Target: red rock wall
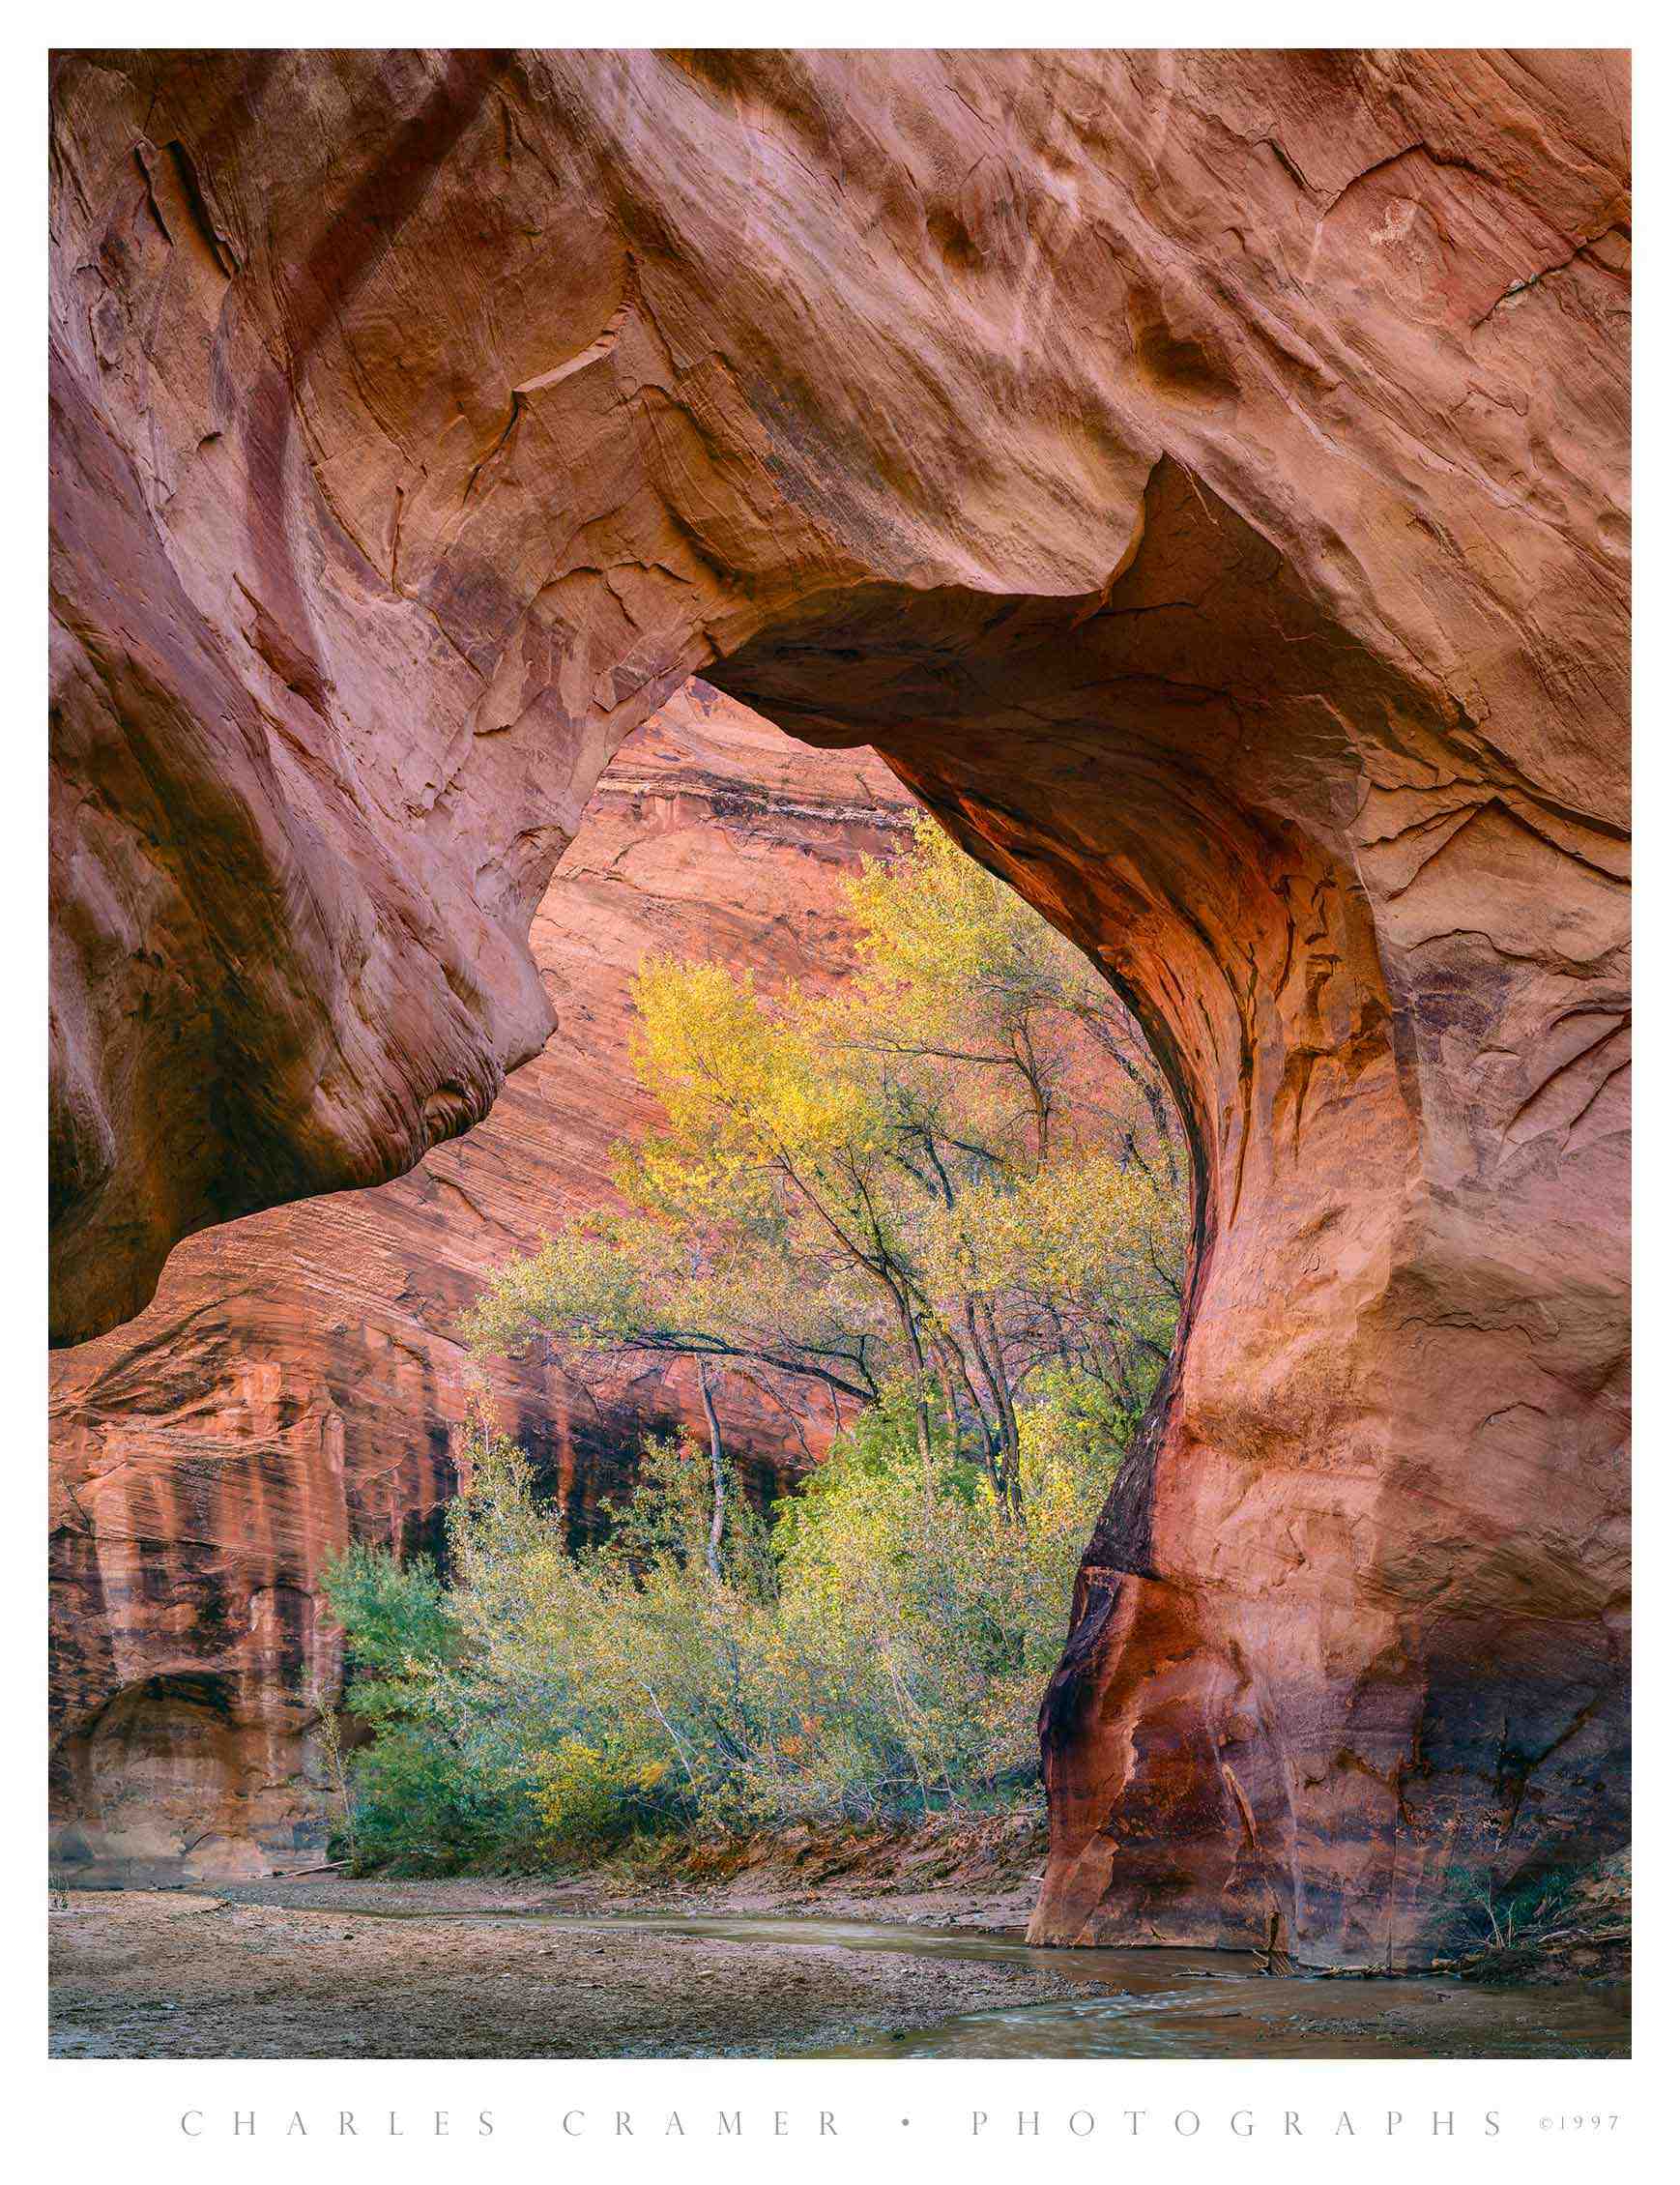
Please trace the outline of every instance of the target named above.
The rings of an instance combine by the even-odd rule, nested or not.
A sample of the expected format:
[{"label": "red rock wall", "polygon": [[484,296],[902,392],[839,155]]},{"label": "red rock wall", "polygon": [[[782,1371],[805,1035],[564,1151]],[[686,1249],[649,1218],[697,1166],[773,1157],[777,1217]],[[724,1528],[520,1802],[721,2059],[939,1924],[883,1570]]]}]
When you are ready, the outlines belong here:
[{"label": "red rock wall", "polygon": [[[323,1561],[352,1537],[414,1548],[456,1483],[449,1436],[465,1415],[469,1377],[451,1327],[487,1268],[570,1212],[610,1200],[614,1141],[652,1119],[628,1066],[629,981],[647,950],[725,956],[773,976],[831,976],[849,958],[840,877],[901,838],[911,807],[870,752],[814,752],[695,685],[620,748],[539,907],[532,941],[546,990],[566,1027],[512,1082],[489,1121],[394,1183],[254,1215],[190,1239],[173,1254],[153,1304],[111,1335],[53,1354],[51,1391],[51,1641],[55,1856],[89,1874],[254,1872],[320,1854],[326,1806],[315,1696],[336,1694],[340,1652],[318,1588]],[[705,1428],[685,1369],[577,1384],[531,1359],[496,1371],[496,1411],[547,1472],[580,1526],[599,1495],[623,1484],[640,1434],[681,1419]],[[832,1428],[828,1409],[758,1400],[732,1376],[719,1394],[727,1437],[768,1492],[823,1453]]]},{"label": "red rock wall", "polygon": [[137,1309],[176,1237],[265,1204],[395,1174],[486,1108],[549,1021],[524,933],[606,753],[693,671],[814,742],[867,743],[1123,981],[1174,1076],[1202,1171],[1196,1305],[1150,1444],[1099,1529],[1045,1723],[1054,1841],[1043,1937],[1281,1940],[1315,1964],[1426,1960],[1461,1919],[1463,1887],[1564,1871],[1626,1837],[1628,104],[1625,54],[1380,53],[74,55],[53,74],[55,1332],[83,1336]]}]

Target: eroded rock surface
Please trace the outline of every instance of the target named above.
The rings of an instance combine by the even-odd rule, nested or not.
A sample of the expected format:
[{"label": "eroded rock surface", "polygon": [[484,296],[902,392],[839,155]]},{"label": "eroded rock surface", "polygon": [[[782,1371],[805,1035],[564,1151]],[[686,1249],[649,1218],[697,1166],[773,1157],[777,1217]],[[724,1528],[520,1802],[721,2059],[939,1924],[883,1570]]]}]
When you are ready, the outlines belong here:
[{"label": "eroded rock surface", "polygon": [[1311,1963],[1427,1960],[1475,1891],[1565,1870],[1626,1839],[1628,102],[1625,55],[1383,53],[74,55],[53,74],[55,1328],[82,1336],[137,1308],[175,1237],[268,1202],[392,1175],[484,1111],[550,1021],[525,930],[606,753],[695,670],[812,741],[875,743],[961,835],[1115,971],[1174,1073],[1203,1192],[1193,1314],[1152,1434],[1098,1530],[1045,1723],[1054,1845],[1038,1932],[1053,1939],[1275,1940]]},{"label": "eroded rock surface", "polygon": [[[341,1646],[319,1591],[322,1563],[352,1537],[409,1548],[431,1543],[441,1504],[457,1487],[449,1436],[467,1415],[469,1374],[452,1326],[490,1267],[569,1213],[610,1201],[613,1143],[652,1119],[629,1066],[630,979],[648,949],[731,957],[767,976],[822,981],[850,960],[840,877],[899,840],[912,807],[874,754],[810,750],[700,685],[681,692],[619,750],[539,907],[532,941],[545,989],[565,1026],[509,1086],[487,1123],[391,1184],[260,1213],[189,1239],[172,1257],[153,1304],[111,1335],[53,1354],[51,1637],[55,1856],[73,1872],[134,1879],[254,1872],[321,1855],[330,1781],[317,1718],[338,1690]],[[491,1402],[584,1529],[601,1493],[623,1488],[641,1434],[704,1422],[688,1368],[572,1381],[531,1355],[493,1373]],[[728,1377],[717,1395],[730,1443],[767,1493],[826,1450],[831,1411]]]}]

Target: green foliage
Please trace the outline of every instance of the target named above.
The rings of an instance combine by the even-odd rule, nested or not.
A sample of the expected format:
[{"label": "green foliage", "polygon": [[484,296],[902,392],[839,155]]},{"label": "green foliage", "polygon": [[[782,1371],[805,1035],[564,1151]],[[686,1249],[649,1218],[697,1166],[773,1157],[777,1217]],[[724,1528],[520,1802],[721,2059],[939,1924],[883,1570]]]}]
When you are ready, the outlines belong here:
[{"label": "green foliage", "polygon": [[409,1722],[385,1720],[370,1745],[351,1757],[350,1778],[355,1805],[355,1859],[358,1866],[419,1874],[440,1874],[522,1852],[536,1840],[535,1822],[527,1818],[529,1799],[507,1775],[476,1766],[474,1752],[439,1722],[423,1718]]},{"label": "green foliage", "polygon": [[389,1552],[354,1545],[325,1567],[324,1588],[330,1608],[346,1634],[345,1710],[372,1733],[370,1741],[348,1756],[346,1771],[355,1813],[338,1847],[361,1863],[420,1873],[449,1871],[478,1857],[507,1851],[522,1832],[535,1833],[514,1753],[496,1750],[485,1726],[465,1723],[448,1700],[458,1677],[464,1640],[451,1596],[428,1562],[402,1563]]},{"label": "green foliage", "polygon": [[1074,1575],[1121,1452],[1105,1434],[1069,1442],[1057,1431],[1058,1395],[1049,1391],[1026,1412],[1022,1518],[1011,1523],[973,1466],[939,1445],[931,1496],[905,1399],[865,1413],[797,1492],[778,1505],[773,1545],[781,1571],[781,1609],[791,1649],[814,1666],[812,1713],[825,1728],[819,1743],[850,1750],[844,1803],[870,1812],[939,1803],[979,1805],[1037,1778],[1037,1705],[1064,1641]]},{"label": "green foliage", "polygon": [[459,1638],[445,1588],[430,1563],[418,1560],[405,1565],[389,1554],[355,1543],[327,1562],[323,1576],[330,1606],[346,1632],[346,1669],[356,1690],[358,1714],[370,1721],[404,1711],[416,1673],[448,1659],[456,1649]]},{"label": "green foliage", "polygon": [[1037,1700],[1060,1648],[1077,1560],[1115,1466],[1115,1443],[1055,1387],[1028,1413],[1026,1523],[1008,1523],[975,1466],[936,1443],[931,1483],[905,1393],[864,1413],[825,1463],[765,1521],[729,1478],[719,1577],[707,1567],[713,1484],[706,1453],[688,1442],[649,1442],[638,1476],[603,1540],[572,1550],[560,1514],[538,1502],[521,1452],[494,1438],[476,1455],[470,1487],[449,1508],[450,1587],[365,1552],[329,1583],[355,1659],[378,1665],[377,1678],[352,1684],[350,1706],[368,1704],[375,1736],[350,1763],[362,1860],[425,1871],[477,1860],[595,1853],[638,1837],[690,1830],[741,1830],[801,1819],[862,1821],[1009,1801],[1035,1778]]}]

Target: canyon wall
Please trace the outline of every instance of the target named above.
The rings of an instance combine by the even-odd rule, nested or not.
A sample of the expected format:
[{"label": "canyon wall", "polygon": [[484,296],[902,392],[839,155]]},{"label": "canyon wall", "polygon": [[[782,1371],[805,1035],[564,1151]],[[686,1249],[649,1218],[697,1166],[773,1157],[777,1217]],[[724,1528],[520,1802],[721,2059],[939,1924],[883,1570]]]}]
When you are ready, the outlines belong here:
[{"label": "canyon wall", "polygon": [[71,1341],[136,1312],[176,1238],[269,1204],[391,1177],[482,1116],[553,1021],[526,933],[609,752],[693,672],[813,743],[874,744],[961,837],[1110,969],[1170,1070],[1196,1151],[1201,1200],[1192,1307],[1155,1417],[1093,1540],[1043,1727],[1054,1840],[1040,1938],[1274,1943],[1316,1965],[1427,1962],[1479,1894],[1542,1884],[1627,1840],[1628,68],[1622,53],[74,54],[53,72],[53,1331]]},{"label": "canyon wall", "polygon": [[[629,1065],[630,979],[647,950],[727,957],[772,978],[826,979],[850,958],[840,878],[900,839],[912,808],[871,752],[813,752],[696,684],[620,747],[539,906],[531,940],[546,992],[566,1024],[470,1137],[435,1150],[400,1181],[254,1215],[188,1240],[172,1257],[153,1303],[116,1332],[53,1354],[50,1399],[52,1847],[55,1864],[90,1879],[263,1872],[321,1857],[330,1792],[317,1717],[337,1694],[341,1644],[319,1590],[323,1561],[352,1538],[409,1548],[432,1544],[441,1504],[456,1488],[449,1438],[466,1414],[469,1371],[452,1327],[488,1268],[570,1213],[610,1201],[614,1141],[652,1120]],[[536,1355],[496,1366],[490,1393],[500,1423],[518,1436],[581,1529],[602,1494],[623,1486],[641,1433],[704,1421],[687,1368],[570,1381]],[[831,1416],[729,1377],[717,1397],[729,1443],[765,1493],[788,1482],[827,1447]]]}]

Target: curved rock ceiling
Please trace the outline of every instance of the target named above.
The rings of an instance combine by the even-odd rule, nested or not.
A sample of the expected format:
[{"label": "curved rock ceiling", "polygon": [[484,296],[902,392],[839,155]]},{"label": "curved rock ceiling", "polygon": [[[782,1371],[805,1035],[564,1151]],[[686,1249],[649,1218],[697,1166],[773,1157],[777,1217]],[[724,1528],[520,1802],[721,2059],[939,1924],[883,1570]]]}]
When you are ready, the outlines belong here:
[{"label": "curved rock ceiling", "polygon": [[1474,1879],[1566,1869],[1626,1840],[1628,84],[1621,55],[1380,53],[72,55],[55,63],[52,97],[54,1335],[75,1341],[138,1310],[179,1237],[268,1204],[391,1177],[481,1116],[552,1024],[526,935],[554,863],[614,746],[695,671],[809,742],[871,743],[957,834],[1112,969],[1173,1074],[1202,1167],[1195,1305],[1151,1433],[1093,1541],[1045,1724],[1055,1848],[1037,1925],[1044,1939],[1279,1940],[1310,1964],[1427,1960]]}]

